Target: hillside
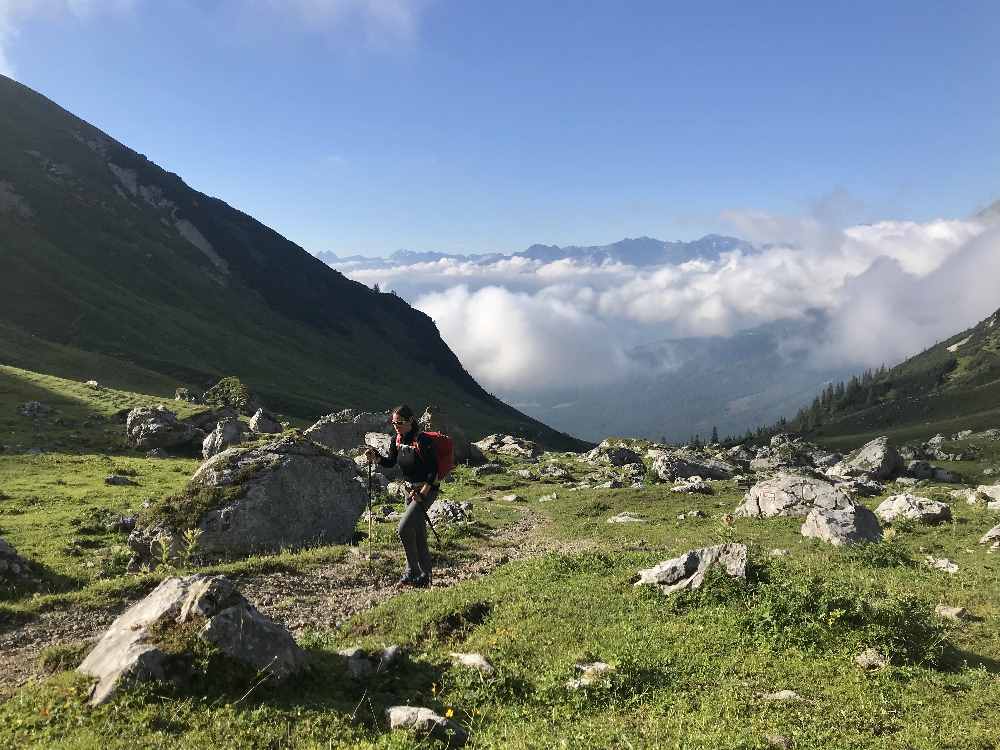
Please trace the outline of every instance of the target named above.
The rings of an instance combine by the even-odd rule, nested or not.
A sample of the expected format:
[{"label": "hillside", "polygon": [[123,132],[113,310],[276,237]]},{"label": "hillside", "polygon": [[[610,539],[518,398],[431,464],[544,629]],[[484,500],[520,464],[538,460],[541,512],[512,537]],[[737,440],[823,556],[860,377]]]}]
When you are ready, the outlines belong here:
[{"label": "hillside", "polygon": [[111,386],[171,395],[176,384],[203,390],[223,376],[237,374],[273,409],[304,418],[346,407],[382,409],[401,401],[440,404],[477,434],[502,430],[530,435],[550,445],[572,447],[579,443],[520,413],[482,390],[442,340],[432,320],[392,294],[381,294],[349,280],[255,219],[186,185],[183,180],[19,83],[0,77],[0,363],[80,379],[98,377]]},{"label": "hillside", "polygon": [[859,377],[838,386],[832,385],[790,423],[791,428],[803,431],[832,445],[854,443],[868,435],[889,434],[901,440],[928,437],[938,432],[952,433],[960,429],[983,429],[1000,424],[1000,314],[999,310],[971,328],[962,331],[893,367]]}]

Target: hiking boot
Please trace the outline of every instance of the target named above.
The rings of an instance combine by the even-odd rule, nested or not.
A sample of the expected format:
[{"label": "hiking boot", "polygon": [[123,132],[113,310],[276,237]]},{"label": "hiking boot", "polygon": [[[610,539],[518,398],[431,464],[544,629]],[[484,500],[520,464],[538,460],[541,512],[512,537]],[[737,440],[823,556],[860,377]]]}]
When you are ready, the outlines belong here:
[{"label": "hiking boot", "polygon": [[405,570],[404,573],[397,583],[400,586],[416,586],[418,581],[422,578],[409,570]]},{"label": "hiking boot", "polygon": [[417,588],[427,588],[431,587],[432,579],[430,575],[426,574],[421,574],[413,579],[412,583],[410,585]]}]

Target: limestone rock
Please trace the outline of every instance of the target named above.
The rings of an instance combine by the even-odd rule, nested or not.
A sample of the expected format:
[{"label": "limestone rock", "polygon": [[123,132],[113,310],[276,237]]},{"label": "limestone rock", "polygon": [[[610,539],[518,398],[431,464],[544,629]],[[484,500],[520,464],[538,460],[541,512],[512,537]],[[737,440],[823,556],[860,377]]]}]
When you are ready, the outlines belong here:
[{"label": "limestone rock", "polygon": [[889,660],[873,648],[868,648],[855,658],[855,663],[863,669],[868,670],[877,670],[885,668],[889,665]]},{"label": "limestone rock", "polygon": [[917,479],[931,479],[934,473],[934,469],[929,462],[922,460],[911,460],[906,465],[905,471],[908,476]]},{"label": "limestone rock", "polygon": [[728,543],[688,551],[682,555],[662,562],[652,568],[639,571],[639,579],[634,585],[656,585],[665,595],[684,588],[700,588],[709,569],[717,566],[730,576],[745,579],[748,551],[746,545],[735,543]]},{"label": "limestone rock", "polygon": [[880,541],[882,537],[882,531],[876,516],[865,507],[860,505],[839,509],[830,509],[816,508],[808,514],[800,530],[803,536],[817,538],[837,546]]},{"label": "limestone rock", "polygon": [[258,613],[225,577],[197,574],[183,578],[166,578],[156,589],[117,618],[78,668],[81,673],[98,678],[89,701],[94,705],[107,701],[126,680],[175,679],[184,676],[172,673],[174,660],[157,642],[159,631],[187,624],[199,625],[197,637],[212,644],[227,656],[261,671],[274,681],[282,680],[301,670],[306,665],[306,656],[286,630]]},{"label": "limestone rock", "polygon": [[210,432],[215,429],[216,425],[223,421],[231,419],[238,419],[239,415],[238,411],[231,407],[222,406],[208,409],[197,412],[181,420],[182,422],[205,432]]},{"label": "limestone rock", "polygon": [[338,651],[338,655],[345,659],[348,672],[356,679],[362,679],[373,674],[385,672],[400,660],[402,652],[399,646],[393,645],[386,648],[379,652],[370,653],[360,648],[351,648]]},{"label": "limestone rock", "polygon": [[799,701],[803,698],[796,692],[791,690],[785,689],[770,693],[764,693],[760,695],[761,700],[778,702],[791,701]]},{"label": "limestone rock", "polygon": [[951,509],[947,504],[910,494],[905,493],[890,496],[886,499],[875,509],[875,513],[882,521],[891,522],[901,518],[917,521],[923,523],[934,523],[951,519]]},{"label": "limestone rock", "polygon": [[696,476],[671,487],[671,492],[693,494],[704,494],[709,495],[714,494],[713,488],[705,481],[700,477]]},{"label": "limestone rock", "polygon": [[204,440],[202,444],[202,454],[204,459],[209,459],[227,449],[243,443],[243,424],[236,418],[228,418],[217,423],[213,430]]},{"label": "limestone rock", "polygon": [[177,419],[176,414],[162,406],[154,407],[137,407],[129,412],[126,421],[126,432],[128,439],[133,446],[140,450],[167,449],[190,445],[203,439],[204,433],[199,429]]},{"label": "limestone rock", "polygon": [[484,452],[492,452],[524,460],[532,460],[541,455],[542,451],[540,447],[532,441],[509,435],[492,434],[473,444]]},{"label": "limestone rock", "polygon": [[823,480],[791,474],[780,474],[775,477],[758,482],[746,493],[743,503],[735,509],[734,514],[741,517],[767,517],[786,516],[799,517],[806,516],[814,509],[836,510],[852,507],[853,503],[847,495],[831,483]]},{"label": "limestone rock", "polygon": [[204,462],[191,479],[188,490],[219,490],[221,505],[206,512],[196,526],[203,531],[198,543],[199,552],[213,554],[346,542],[351,538],[357,521],[367,504],[367,492],[352,461],[301,438],[290,435],[276,438],[265,444],[231,448]]},{"label": "limestone rock", "polygon": [[959,566],[948,558],[935,558],[930,555],[926,555],[925,561],[929,567],[951,574],[956,574],[959,570]]},{"label": "limestone rock", "polygon": [[391,729],[409,731],[422,738],[426,737],[444,742],[453,747],[464,745],[468,738],[467,732],[458,724],[439,715],[429,708],[410,706],[392,706],[385,711]]},{"label": "limestone rock", "polygon": [[500,497],[501,500],[505,502],[524,502],[525,498],[518,494],[507,494]]},{"label": "limestone rock", "polygon": [[963,607],[954,607],[938,604],[935,608],[935,614],[944,619],[955,621],[961,621],[969,618],[969,614],[967,609]]},{"label": "limestone rock", "polygon": [[608,677],[616,670],[612,665],[598,661],[586,663],[578,663],[574,665],[574,669],[580,676],[567,681],[567,688],[571,690],[578,690],[585,687],[592,687],[607,682]]},{"label": "limestone rock", "polygon": [[645,523],[645,518],[631,512],[625,511],[607,519],[606,523],[612,524]]},{"label": "limestone rock", "polygon": [[450,655],[456,664],[476,670],[485,675],[492,675],[495,671],[494,666],[482,655],[478,653],[466,653],[452,652]]},{"label": "limestone rock", "polygon": [[104,481],[105,485],[112,486],[134,486],[138,484],[129,477],[115,474],[113,474],[105,477]]},{"label": "limestone rock", "polygon": [[713,457],[700,454],[689,450],[680,449],[673,451],[656,451],[651,453],[653,473],[662,481],[667,482],[695,477],[714,479],[729,479],[736,473],[736,467],[729,463]]},{"label": "limestone rock", "polygon": [[902,460],[895,448],[889,444],[887,437],[883,436],[869,442],[850,457],[847,462],[849,466],[864,472],[873,479],[882,480],[888,479],[895,475],[902,467]]},{"label": "limestone rock", "polygon": [[324,416],[305,431],[303,436],[333,450],[351,450],[366,443],[366,433],[386,430],[389,421],[387,413],[362,412],[349,409],[337,413]]},{"label": "limestone rock", "polygon": [[472,471],[473,477],[479,477],[504,473],[504,468],[502,465],[494,463],[488,463],[475,467]]},{"label": "limestone rock", "polygon": [[250,420],[249,425],[251,430],[256,434],[277,434],[283,431],[282,425],[269,413],[262,409],[258,409]]},{"label": "limestone rock", "polygon": [[979,541],[979,544],[987,544],[993,542],[1000,542],[1000,524],[987,531]]},{"label": "limestone rock", "polygon": [[438,524],[439,522],[447,524],[463,524],[472,522],[472,504],[466,501],[462,502],[456,502],[445,500],[436,500],[427,512],[429,517],[433,523]]}]

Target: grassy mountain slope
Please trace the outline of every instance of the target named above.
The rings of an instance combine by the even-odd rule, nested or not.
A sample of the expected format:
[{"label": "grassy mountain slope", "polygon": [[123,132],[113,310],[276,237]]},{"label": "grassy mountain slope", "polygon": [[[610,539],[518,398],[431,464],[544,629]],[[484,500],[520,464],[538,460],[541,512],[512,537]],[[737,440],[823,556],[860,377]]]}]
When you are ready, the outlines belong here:
[{"label": "grassy mountain slope", "polygon": [[22,85],[0,77],[0,362],[86,380],[98,361],[109,385],[169,394],[176,383],[203,389],[223,375],[238,374],[273,408],[302,417],[346,407],[383,408],[400,401],[440,404],[476,432],[503,430],[532,435],[551,445],[572,447],[575,442],[507,406],[481,389],[442,340],[432,320],[392,294],[381,294],[349,280],[269,228],[219,200],[195,191],[174,175]]},{"label": "grassy mountain slope", "polygon": [[[864,437],[887,433],[903,440],[929,437],[938,432],[948,433],[963,429],[981,429],[1000,425],[1000,309],[980,323],[939,343],[874,377],[870,383],[853,389],[848,385],[847,392],[819,417],[819,425],[808,431],[817,438],[831,444],[854,444]],[[801,427],[801,416],[792,428]]]}]

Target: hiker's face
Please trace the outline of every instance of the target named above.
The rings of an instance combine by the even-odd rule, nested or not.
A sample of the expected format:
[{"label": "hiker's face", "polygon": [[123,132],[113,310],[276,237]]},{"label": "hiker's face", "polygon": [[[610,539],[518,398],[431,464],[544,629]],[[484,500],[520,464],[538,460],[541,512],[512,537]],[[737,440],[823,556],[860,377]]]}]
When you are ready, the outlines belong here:
[{"label": "hiker's face", "polygon": [[410,420],[404,419],[396,414],[392,414],[391,423],[397,432],[405,434],[409,429],[411,424]]}]

